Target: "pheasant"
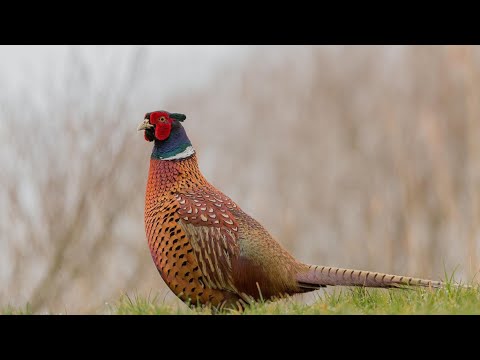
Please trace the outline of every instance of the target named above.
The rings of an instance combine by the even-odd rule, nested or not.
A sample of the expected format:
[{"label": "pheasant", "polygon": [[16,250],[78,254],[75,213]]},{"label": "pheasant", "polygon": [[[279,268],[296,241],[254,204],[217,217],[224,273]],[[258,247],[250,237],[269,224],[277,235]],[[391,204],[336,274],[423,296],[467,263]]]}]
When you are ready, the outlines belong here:
[{"label": "pheasant", "polygon": [[146,236],[153,261],[166,284],[181,300],[193,306],[202,305],[240,309],[259,299],[273,299],[298,293],[308,292],[330,285],[359,286],[384,288],[416,286],[437,288],[443,286],[442,282],[411,277],[325,266],[310,265],[298,261],[277,242],[273,238],[262,225],[246,213],[231,199],[207,181],[199,169],[196,153],[181,123],[187,118],[184,114],[156,111],[146,114],[138,129],[144,131],[145,140],[155,143],[151,156],[145,200],[144,219]]}]

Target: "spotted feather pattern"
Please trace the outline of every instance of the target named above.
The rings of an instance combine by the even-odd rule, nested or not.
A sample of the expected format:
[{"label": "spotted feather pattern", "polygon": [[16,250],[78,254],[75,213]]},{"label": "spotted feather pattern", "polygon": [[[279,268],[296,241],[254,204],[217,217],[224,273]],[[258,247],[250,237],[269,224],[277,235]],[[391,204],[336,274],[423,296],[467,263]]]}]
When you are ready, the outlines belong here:
[{"label": "spotted feather pattern", "polygon": [[[145,210],[145,229],[152,258],[159,272],[166,283],[179,298],[194,305],[210,303],[215,306],[226,304],[235,304],[241,297],[235,293],[229,266],[236,251],[234,229],[239,230],[228,209],[236,207],[229,199],[216,196],[221,206],[216,206],[211,200],[209,192],[199,190],[213,188],[199,172],[195,154],[188,159],[169,161],[151,159],[146,195]],[[209,230],[208,224],[216,224],[212,213],[230,228],[221,229],[214,226]],[[211,268],[221,270],[214,275]],[[214,206],[215,212],[210,211]],[[220,239],[219,243],[213,239]]]},{"label": "spotted feather pattern", "polygon": [[203,188],[176,195],[177,202],[180,206],[178,212],[181,218],[180,223],[184,231],[188,236],[208,286],[214,289],[225,289],[236,291],[232,276],[232,260],[239,256],[238,235],[238,224],[230,210],[238,207],[233,201],[215,189]]}]

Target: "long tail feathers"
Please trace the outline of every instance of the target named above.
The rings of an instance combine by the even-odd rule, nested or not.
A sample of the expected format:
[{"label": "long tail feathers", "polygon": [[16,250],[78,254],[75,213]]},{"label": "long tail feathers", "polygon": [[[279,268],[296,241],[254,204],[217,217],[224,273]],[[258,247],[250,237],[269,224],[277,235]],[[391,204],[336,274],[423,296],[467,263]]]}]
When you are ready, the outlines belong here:
[{"label": "long tail feathers", "polygon": [[404,276],[400,276],[382,273],[323,266],[309,265],[305,272],[298,273],[297,280],[300,287],[307,291],[312,290],[316,287],[344,285],[342,286],[360,286],[369,287],[390,288],[394,287],[398,288],[409,287],[422,287],[439,288],[445,285],[443,282]]}]

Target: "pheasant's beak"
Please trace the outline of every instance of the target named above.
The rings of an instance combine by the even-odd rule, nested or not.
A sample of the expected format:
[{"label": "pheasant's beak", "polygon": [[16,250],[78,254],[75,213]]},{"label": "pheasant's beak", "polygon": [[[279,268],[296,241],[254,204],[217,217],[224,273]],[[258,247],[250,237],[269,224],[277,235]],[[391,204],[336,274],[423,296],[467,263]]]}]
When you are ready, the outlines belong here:
[{"label": "pheasant's beak", "polygon": [[149,123],[149,119],[146,119],[138,126],[137,131],[139,131],[153,128],[154,127],[153,125]]}]

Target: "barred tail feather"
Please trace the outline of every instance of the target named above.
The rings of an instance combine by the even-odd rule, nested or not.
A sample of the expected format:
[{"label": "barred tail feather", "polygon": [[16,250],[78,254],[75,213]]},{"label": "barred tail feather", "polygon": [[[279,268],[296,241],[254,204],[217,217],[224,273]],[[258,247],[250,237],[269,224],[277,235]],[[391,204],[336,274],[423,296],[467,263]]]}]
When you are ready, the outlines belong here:
[{"label": "barred tail feather", "polygon": [[306,271],[299,273],[297,279],[300,287],[306,289],[315,285],[319,287],[328,285],[333,286],[343,285],[344,286],[360,286],[369,287],[390,288],[394,287],[398,288],[407,287],[422,287],[439,288],[445,285],[443,282],[405,276],[401,276],[374,272],[323,266],[308,265]]}]

